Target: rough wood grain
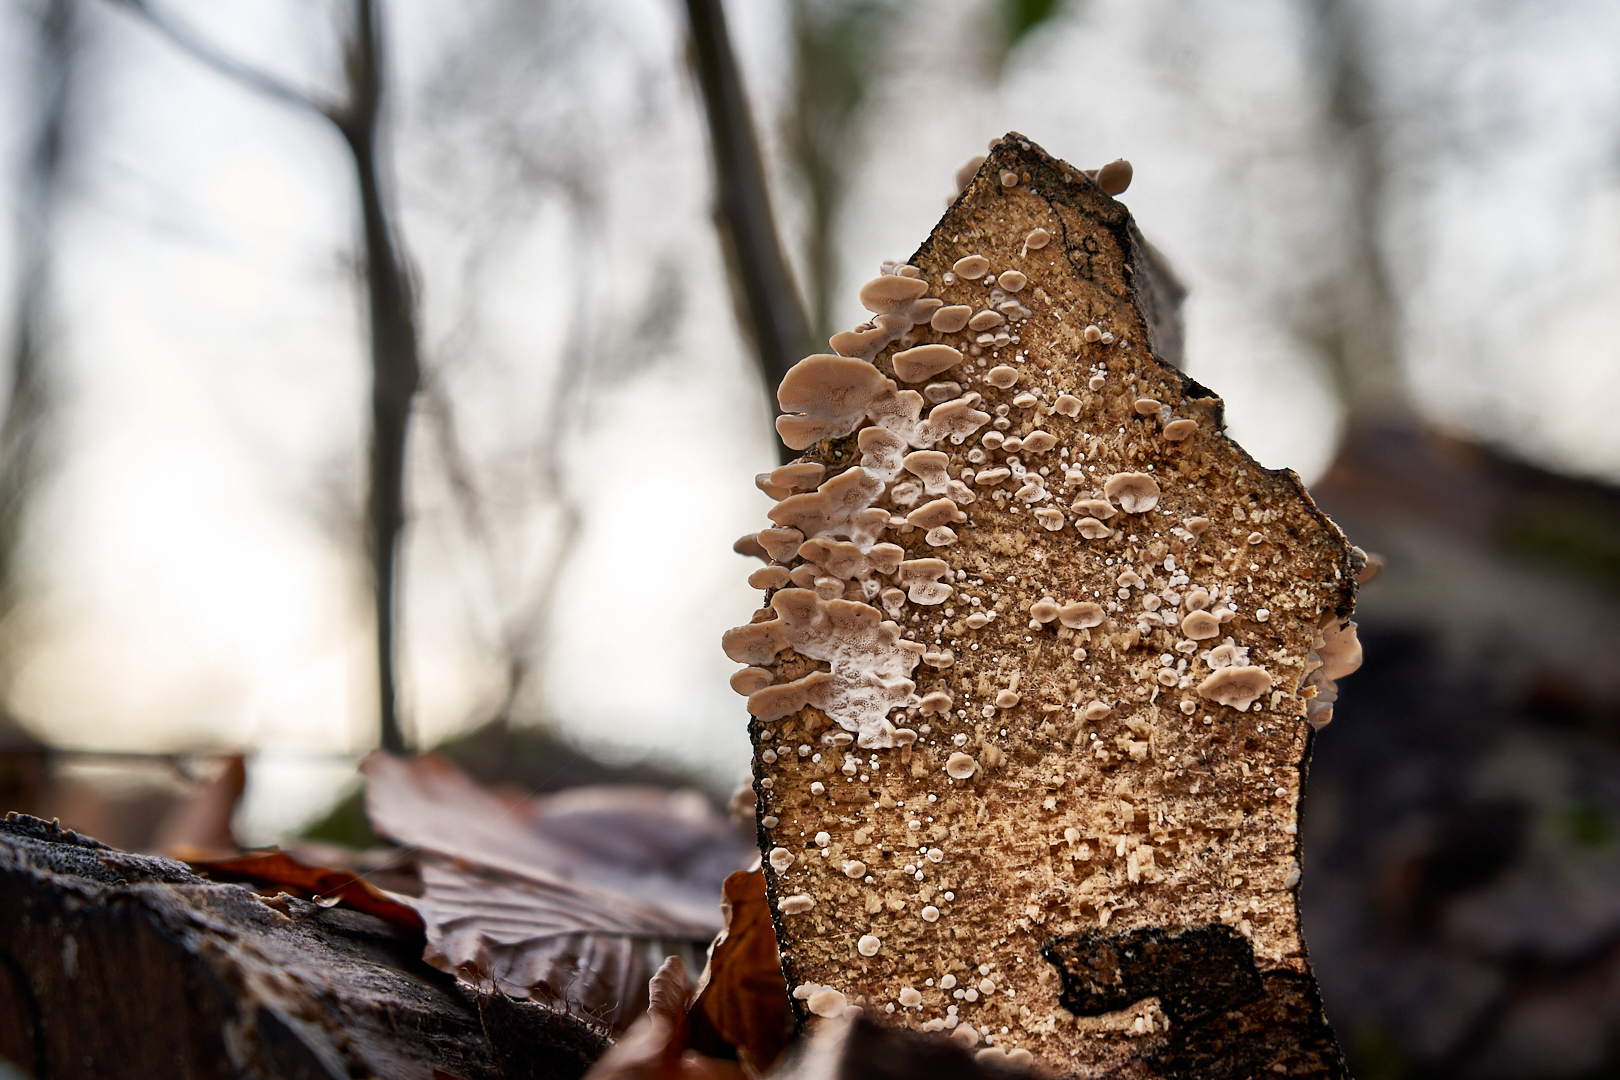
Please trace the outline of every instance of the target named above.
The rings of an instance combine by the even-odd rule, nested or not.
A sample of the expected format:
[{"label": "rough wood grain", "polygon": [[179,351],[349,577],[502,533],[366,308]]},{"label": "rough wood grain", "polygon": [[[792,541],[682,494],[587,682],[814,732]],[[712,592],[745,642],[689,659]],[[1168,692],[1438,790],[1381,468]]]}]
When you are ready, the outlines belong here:
[{"label": "rough wood grain", "polygon": [[603,1034],[574,1018],[535,1005],[480,997],[421,962],[422,938],[362,913],[207,881],[169,860],[130,855],[32,818],[12,814],[0,826],[0,1056],[38,1078],[337,1078],[372,1076],[411,1080],[579,1077],[606,1044]]}]

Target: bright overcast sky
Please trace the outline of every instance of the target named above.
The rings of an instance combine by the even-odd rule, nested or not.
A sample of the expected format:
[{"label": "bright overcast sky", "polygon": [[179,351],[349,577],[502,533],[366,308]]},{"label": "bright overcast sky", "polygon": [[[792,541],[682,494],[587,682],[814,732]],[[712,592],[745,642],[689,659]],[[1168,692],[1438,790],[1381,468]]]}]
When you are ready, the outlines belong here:
[{"label": "bright overcast sky", "polygon": [[[487,497],[482,542],[456,511],[433,433],[417,426],[406,572],[405,700],[417,737],[429,742],[483,719],[502,687],[497,640],[533,600],[551,562],[557,521],[537,463],[557,386],[571,387],[562,438],[565,483],[582,521],[545,634],[547,660],[528,710],[592,745],[679,762],[723,783],[745,768],[744,712],[717,641],[757,605],[731,541],[761,526],[767,503],[750,478],[773,463],[762,402],[735,328],[712,227],[705,133],[682,62],[681,6],[673,0],[442,5],[413,0],[388,4],[395,63],[394,140],[405,239],[421,270],[427,355]],[[365,571],[354,557],[367,379],[352,266],[352,185],[338,141],[318,121],[231,85],[104,4],[92,4],[78,156],[58,229],[57,354],[68,390],[60,469],[35,525],[38,574],[15,705],[49,739],[82,747],[262,747],[287,755],[363,750],[375,738]],[[1320,474],[1341,422],[1329,382],[1280,311],[1325,246],[1336,181],[1322,172],[1298,4],[1091,0],[1016,57],[999,87],[978,74],[971,53],[982,24],[971,3],[907,3],[841,233],[849,325],[862,319],[853,292],[882,260],[910,254],[941,212],[955,166],[1011,127],[1085,168],[1123,155],[1137,167],[1126,201],[1190,286],[1188,368],[1227,399],[1232,433],[1265,463]],[[1404,303],[1399,330],[1418,404],[1434,421],[1574,471],[1620,479],[1620,304],[1620,62],[1620,11],[1595,1],[1491,6],[1430,1],[1374,4],[1398,199],[1384,240]],[[297,79],[320,83],[331,48],[317,4],[284,0],[203,4],[175,3],[228,47]],[[733,28],[776,173],[789,49],[782,3],[731,3]],[[288,779],[258,792],[262,820],[284,824],[314,805],[320,785]],[[14,176],[25,117],[15,81],[4,85],[1,143]],[[15,6],[5,16],[3,56],[17,57],[24,29]],[[781,189],[778,208],[791,238],[800,217],[794,191]],[[662,303],[659,334],[636,329]]]}]

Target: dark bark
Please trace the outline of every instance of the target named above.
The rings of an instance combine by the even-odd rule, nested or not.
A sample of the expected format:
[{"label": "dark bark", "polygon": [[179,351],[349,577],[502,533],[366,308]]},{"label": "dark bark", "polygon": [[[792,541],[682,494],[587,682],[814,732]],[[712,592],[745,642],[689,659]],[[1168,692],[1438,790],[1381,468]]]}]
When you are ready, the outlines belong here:
[{"label": "dark bark", "polygon": [[[808,320],[783,249],[771,207],[764,168],[741,77],[729,40],[720,0],[687,0],[692,64],[701,89],[709,132],[717,189],[717,217],[740,319],[750,334],[773,417],[779,411],[774,392],[789,368],[809,351],[811,343]],[[786,461],[798,456],[779,443],[779,459]]]},{"label": "dark bark", "polygon": [[1263,1075],[1281,1063],[1287,1074],[1347,1079],[1343,1058],[1324,1015],[1314,980],[1309,974],[1258,970],[1250,942],[1228,926],[1212,925],[1170,929],[1142,929],[1112,935],[1104,931],[1054,940],[1042,952],[1059,973],[1062,1005],[1077,1016],[1097,1016],[1128,1007],[1144,998],[1157,997],[1171,1022],[1169,1039],[1139,1063],[1147,1073],[1197,1080]]},{"label": "dark bark", "polygon": [[811,1038],[800,1040],[789,1052],[785,1062],[772,1074],[784,1080],[990,1080],[1013,1080],[1039,1075],[1032,1069],[1011,1064],[1004,1056],[988,1055],[982,1060],[961,1041],[938,1034],[926,1034],[877,1022],[864,1012],[848,1021],[834,1021],[818,1029]]},{"label": "dark bark", "polygon": [[470,989],[421,962],[422,938],[361,913],[206,881],[176,862],[127,854],[32,818],[11,815],[0,827],[0,1056],[41,1080],[85,1078],[338,1078],[361,1075],[427,1080],[448,1076],[471,1080],[539,1077],[560,1080],[578,1078],[606,1045],[603,1033],[577,1018],[530,1003],[481,1000]]}]

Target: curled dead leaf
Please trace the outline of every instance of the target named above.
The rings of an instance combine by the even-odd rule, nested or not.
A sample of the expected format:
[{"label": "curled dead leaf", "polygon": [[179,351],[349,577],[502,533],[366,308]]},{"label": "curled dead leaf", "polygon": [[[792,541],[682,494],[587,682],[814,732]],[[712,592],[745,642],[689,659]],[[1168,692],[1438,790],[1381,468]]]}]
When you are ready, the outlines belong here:
[{"label": "curled dead leaf", "polygon": [[721,908],[726,925],[710,947],[708,962],[697,984],[692,1012],[693,1044],[705,1050],[708,1033],[735,1050],[739,1058],[756,1073],[763,1073],[775,1063],[792,1038],[793,1023],[762,871],[736,871],[725,880]]},{"label": "curled dead leaf", "polygon": [[687,1003],[691,995],[685,964],[677,957],[670,956],[653,976],[648,987],[649,1006],[646,1012],[590,1069],[584,1080],[741,1080],[745,1073],[737,1062],[710,1057],[688,1048]]},{"label": "curled dead leaf", "polygon": [[365,763],[368,811],[377,830],[421,850],[422,897],[413,902],[426,924],[428,962],[483,989],[561,1007],[622,1032],[647,1008],[649,977],[671,953],[694,965],[721,925],[717,900],[726,874],[752,859],[752,846],[733,824],[695,793],[636,787],[577,788],[540,799],[506,799],[480,788],[446,760],[432,756],[408,760],[373,754]]},{"label": "curled dead leaf", "polygon": [[424,920],[414,908],[382,891],[349,871],[308,865],[281,851],[260,851],[227,858],[188,860],[192,869],[217,880],[250,882],[256,885],[274,887],[306,899],[318,899],[338,903],[375,916],[395,925],[416,931],[424,930]]}]

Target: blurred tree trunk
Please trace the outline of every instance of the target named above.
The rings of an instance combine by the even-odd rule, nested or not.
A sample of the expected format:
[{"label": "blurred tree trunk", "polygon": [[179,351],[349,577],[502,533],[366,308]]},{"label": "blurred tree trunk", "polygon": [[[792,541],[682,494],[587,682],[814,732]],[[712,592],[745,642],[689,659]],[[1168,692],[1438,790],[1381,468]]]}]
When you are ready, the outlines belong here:
[{"label": "blurred tree trunk", "polygon": [[37,6],[37,36],[29,88],[36,110],[24,155],[17,208],[16,288],[12,302],[8,397],[0,430],[0,619],[16,609],[23,587],[20,577],[21,548],[31,501],[50,458],[49,438],[55,395],[48,365],[53,222],[70,146],[69,128],[78,34],[75,0],[42,0]]},{"label": "blurred tree trunk", "polygon": [[787,124],[790,150],[807,203],[803,240],[811,330],[816,341],[825,340],[838,330],[835,313],[841,272],[836,231],[852,173],[865,107],[882,72],[881,57],[898,14],[891,0],[792,0],[795,65],[791,109]]},{"label": "blurred tree trunk", "polygon": [[1338,269],[1302,320],[1302,336],[1316,344],[1326,358],[1350,426],[1402,422],[1409,414],[1404,380],[1400,368],[1399,313],[1381,240],[1389,196],[1389,161],[1380,106],[1367,7],[1358,0],[1306,0],[1307,26],[1323,91],[1322,125],[1333,167],[1344,185],[1343,205],[1346,246]]},{"label": "blurred tree trunk", "polygon": [[354,163],[360,204],[372,374],[372,404],[369,440],[367,514],[369,560],[372,568],[376,634],[380,745],[397,754],[408,749],[397,701],[398,548],[405,521],[406,450],[412,407],[422,381],[415,295],[409,261],[397,232],[380,143],[386,57],[380,25],[379,0],[352,0],[350,36],[344,47],[345,97],[339,102],[328,101],[225,54],[183,22],[145,0],[112,0],[140,14],[177,46],[216,71],[268,97],[314,113],[329,121],[343,138]]},{"label": "blurred tree trunk", "polygon": [[375,0],[355,0],[355,24],[345,60],[350,93],[347,107],[336,121],[353,155],[361,203],[373,378],[368,509],[374,592],[381,745],[387,750],[402,754],[407,745],[398,711],[396,685],[398,548],[405,521],[406,445],[413,402],[421,383],[414,295],[409,268],[391,222],[378,159],[378,144],[383,78],[380,33]]},{"label": "blurred tree trunk", "polygon": [[[778,412],[774,391],[788,369],[812,348],[809,323],[782,246],[772,210],[761,154],[740,72],[732,49],[720,0],[687,0],[691,61],[703,96],[713,158],[717,192],[716,215],[740,321],[751,337],[772,416]],[[790,460],[797,455],[778,442],[779,460]]]}]

